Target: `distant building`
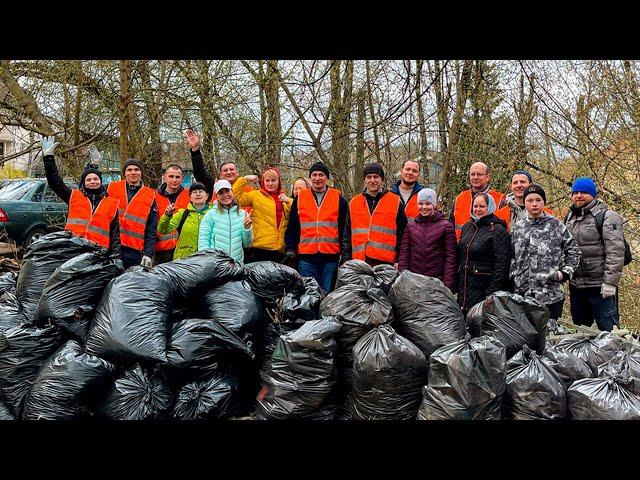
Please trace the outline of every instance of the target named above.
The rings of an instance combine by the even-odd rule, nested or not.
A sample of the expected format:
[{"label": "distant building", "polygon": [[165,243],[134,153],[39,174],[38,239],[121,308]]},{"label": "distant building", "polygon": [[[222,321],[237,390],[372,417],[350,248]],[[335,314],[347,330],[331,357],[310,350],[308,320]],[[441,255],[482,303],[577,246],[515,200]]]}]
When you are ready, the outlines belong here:
[{"label": "distant building", "polygon": [[[18,126],[9,126],[0,124],[0,163],[5,158],[27,149],[34,141],[34,134]],[[40,161],[37,157],[39,151],[33,150],[8,161],[0,166],[1,169],[6,165],[10,166],[16,169],[21,170],[30,175],[35,164]]]}]

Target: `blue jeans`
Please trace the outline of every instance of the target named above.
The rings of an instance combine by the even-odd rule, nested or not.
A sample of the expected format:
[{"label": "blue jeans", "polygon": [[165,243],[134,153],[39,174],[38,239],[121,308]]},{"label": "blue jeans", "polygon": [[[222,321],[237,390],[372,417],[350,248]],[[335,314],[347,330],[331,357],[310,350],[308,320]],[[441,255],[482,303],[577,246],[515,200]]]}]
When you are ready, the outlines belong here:
[{"label": "blue jeans", "polygon": [[321,288],[327,293],[332,292],[337,272],[339,260],[327,261],[323,259],[299,259],[298,266],[298,270],[301,275],[307,277],[312,277],[317,280]]},{"label": "blue jeans", "polygon": [[618,304],[617,305],[618,298],[617,294],[613,296],[603,299],[600,293],[600,287],[578,288],[570,287],[570,303],[572,320],[574,324],[579,325],[591,326],[595,318],[598,329],[605,331],[611,331],[614,325],[619,325]]}]

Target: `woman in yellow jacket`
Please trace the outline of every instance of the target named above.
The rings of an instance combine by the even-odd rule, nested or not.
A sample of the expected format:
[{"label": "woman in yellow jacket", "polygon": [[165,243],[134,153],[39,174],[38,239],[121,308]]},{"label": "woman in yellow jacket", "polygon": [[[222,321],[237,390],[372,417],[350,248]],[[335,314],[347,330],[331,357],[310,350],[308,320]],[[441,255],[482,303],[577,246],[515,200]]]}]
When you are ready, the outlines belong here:
[{"label": "woman in yellow jacket", "polygon": [[252,206],[253,231],[253,244],[245,253],[245,262],[249,262],[269,260],[279,262],[284,258],[284,236],[287,226],[293,200],[283,193],[280,171],[274,167],[267,167],[262,174],[260,181],[261,189],[245,192],[244,187],[249,182],[257,182],[258,178],[256,175],[248,175],[237,179],[233,186],[234,195],[237,199],[241,207]]}]

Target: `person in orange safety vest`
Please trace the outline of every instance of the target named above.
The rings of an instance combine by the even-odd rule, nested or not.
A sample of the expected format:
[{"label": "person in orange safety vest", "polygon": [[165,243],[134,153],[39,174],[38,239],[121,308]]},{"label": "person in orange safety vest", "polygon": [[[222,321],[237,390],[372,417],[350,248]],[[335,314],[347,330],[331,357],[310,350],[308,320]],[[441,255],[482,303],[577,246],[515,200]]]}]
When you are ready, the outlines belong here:
[{"label": "person in orange safety vest", "polygon": [[156,239],[158,217],[156,203],[156,191],[144,185],[142,180],[143,166],[138,159],[127,159],[123,165],[123,173],[125,180],[111,182],[108,186],[107,191],[110,196],[119,200],[119,211],[121,250],[121,258],[125,268],[139,264],[149,269],[153,264],[152,260]]},{"label": "person in orange safety vest", "polygon": [[469,171],[470,189],[462,191],[455,199],[450,217],[450,221],[455,226],[456,238],[459,242],[463,226],[471,217],[471,211],[472,199],[475,194],[479,192],[487,193],[492,196],[498,209],[506,205],[506,196],[499,192],[489,189],[490,173],[489,167],[484,162],[476,162],[471,165]]},{"label": "person in orange safety vest", "polygon": [[117,255],[120,255],[120,243],[118,213],[118,200],[108,195],[102,183],[102,177],[99,169],[100,153],[93,145],[88,149],[93,161],[86,165],[77,188],[70,188],[63,180],[60,175],[55,162],[54,151],[57,145],[52,137],[44,137],[41,142],[43,154],[43,161],[48,185],[63,201],[69,205],[68,216],[65,229],[71,232],[74,236],[81,237],[96,243]]}]

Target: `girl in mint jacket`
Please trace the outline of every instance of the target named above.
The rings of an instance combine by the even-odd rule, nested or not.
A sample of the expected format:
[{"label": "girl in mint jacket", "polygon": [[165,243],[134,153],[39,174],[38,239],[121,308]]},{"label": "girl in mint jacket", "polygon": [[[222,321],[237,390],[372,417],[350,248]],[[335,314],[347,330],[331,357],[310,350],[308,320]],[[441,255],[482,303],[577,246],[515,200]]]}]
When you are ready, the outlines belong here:
[{"label": "girl in mint jacket", "polygon": [[249,247],[253,240],[252,223],[250,214],[239,208],[234,198],[230,183],[225,180],[218,180],[213,188],[218,198],[212,207],[203,218],[200,224],[198,243],[198,251],[213,248],[222,250],[237,261],[244,261],[244,248]]}]

